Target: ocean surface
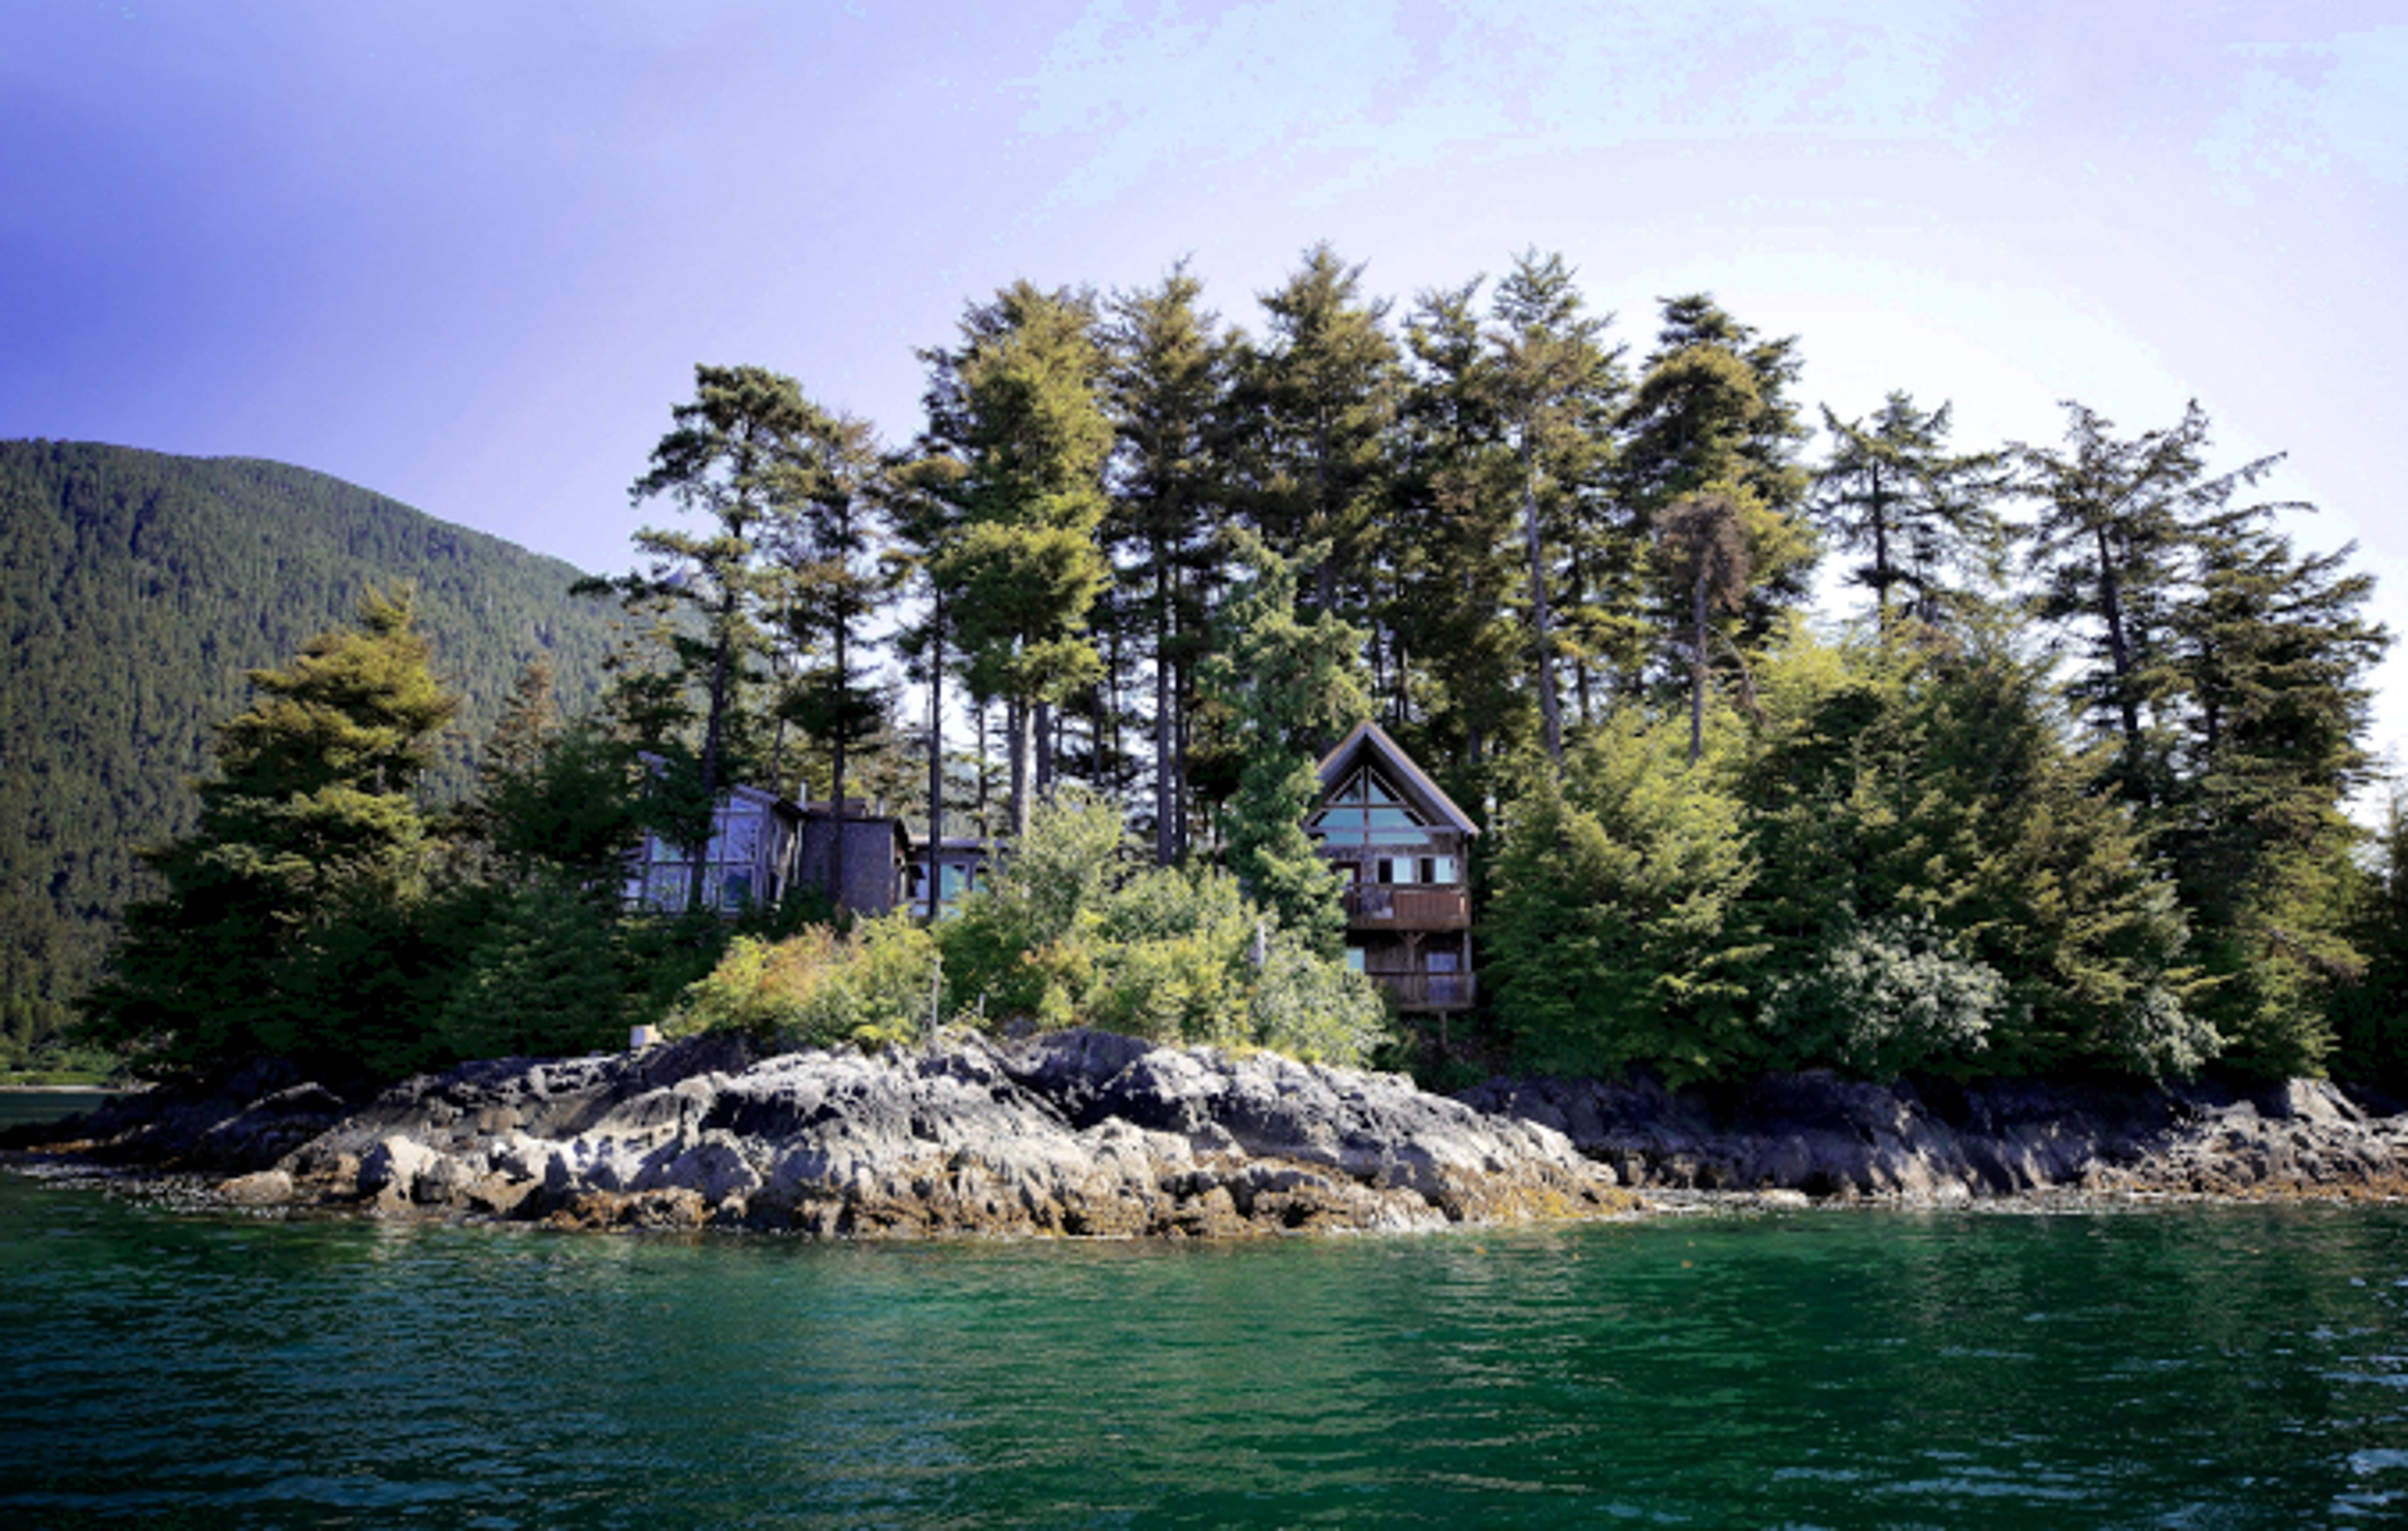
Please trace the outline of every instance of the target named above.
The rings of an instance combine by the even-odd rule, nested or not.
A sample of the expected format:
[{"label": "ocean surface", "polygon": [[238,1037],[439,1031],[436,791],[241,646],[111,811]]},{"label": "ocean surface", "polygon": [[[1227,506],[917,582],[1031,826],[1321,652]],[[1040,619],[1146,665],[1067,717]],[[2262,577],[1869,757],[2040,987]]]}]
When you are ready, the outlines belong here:
[{"label": "ocean surface", "polygon": [[95,1108],[108,1098],[108,1093],[91,1090],[0,1088],[0,1129],[24,1123],[53,1121]]},{"label": "ocean surface", "polygon": [[0,1174],[0,1525],[625,1526],[1523,1524],[1957,1527],[2408,1524],[2408,1209],[2181,1206],[2115,1211],[1835,1211],[1676,1217],[1550,1232],[1296,1240],[1229,1246],[1069,1243],[830,1246],[757,1237],[620,1237],[203,1211],[187,1201]]}]

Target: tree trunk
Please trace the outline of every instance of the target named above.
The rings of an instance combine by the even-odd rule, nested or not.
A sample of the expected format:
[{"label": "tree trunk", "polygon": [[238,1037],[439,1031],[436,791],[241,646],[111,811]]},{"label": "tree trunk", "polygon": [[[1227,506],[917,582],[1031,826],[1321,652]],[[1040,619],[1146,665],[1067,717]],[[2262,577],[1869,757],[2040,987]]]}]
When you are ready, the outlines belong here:
[{"label": "tree trunk", "polygon": [[710,811],[702,836],[693,849],[690,864],[687,909],[690,913],[703,908],[709,850],[716,827],[724,725],[733,644],[730,637],[741,595],[731,580],[724,591],[720,608],[721,630],[714,651],[700,768],[700,786]]},{"label": "tree trunk", "polygon": [[832,808],[835,838],[831,851],[828,879],[831,907],[839,913],[846,908],[847,813],[846,809],[849,676],[846,623],[840,621],[834,625],[834,657],[837,692],[832,743]]},{"label": "tree trunk", "polygon": [[1694,766],[1700,760],[1702,752],[1702,723],[1708,672],[1708,576],[1705,562],[1701,556],[1693,592],[1694,649],[1689,763]]},{"label": "tree trunk", "polygon": [[1174,823],[1176,790],[1173,780],[1172,650],[1173,611],[1169,573],[1169,552],[1159,537],[1153,550],[1155,575],[1154,692],[1154,745],[1155,783],[1155,851],[1157,866],[1168,866],[1177,859]]},{"label": "tree trunk", "polygon": [[1175,860],[1185,859],[1191,845],[1190,837],[1194,810],[1189,767],[1192,720],[1182,703],[1188,693],[1186,665],[1181,664],[1174,677],[1173,694],[1177,713],[1174,727],[1174,820],[1173,852]]},{"label": "tree trunk", "polygon": [[1022,698],[1012,697],[1006,700],[1006,742],[1009,757],[1008,816],[1010,835],[1016,845],[1025,838],[1029,824],[1032,779],[1034,772],[1035,719],[1031,706]]},{"label": "tree trunk", "polygon": [[927,864],[926,909],[931,925],[939,916],[944,808],[942,755],[943,599],[941,591],[936,592],[931,618],[931,657],[929,674]]},{"label": "tree trunk", "polygon": [[1889,590],[1893,579],[1888,551],[1888,525],[1879,472],[1877,466],[1872,473],[1872,526],[1874,541],[1874,584],[1876,595],[1877,632],[1885,637],[1888,634],[1891,622],[1888,603]]},{"label": "tree trunk", "polygon": [[1054,782],[1061,723],[1053,703],[1039,699],[1031,706],[1034,766],[1031,780],[1033,802],[1050,796]]},{"label": "tree trunk", "polygon": [[2130,651],[2120,605],[2120,595],[2107,529],[2102,525],[2096,533],[2102,618],[2106,626],[2109,653],[2128,758],[2137,767],[2141,739],[2138,703],[2130,685]]},{"label": "tree trunk", "polygon": [[1546,577],[1535,488],[1535,464],[1526,422],[1521,447],[1525,537],[1529,563],[1533,618],[1536,637],[1536,672],[1544,743],[1550,760],[1559,767],[1562,760],[1562,721],[1553,660],[1552,624],[1547,597]]}]

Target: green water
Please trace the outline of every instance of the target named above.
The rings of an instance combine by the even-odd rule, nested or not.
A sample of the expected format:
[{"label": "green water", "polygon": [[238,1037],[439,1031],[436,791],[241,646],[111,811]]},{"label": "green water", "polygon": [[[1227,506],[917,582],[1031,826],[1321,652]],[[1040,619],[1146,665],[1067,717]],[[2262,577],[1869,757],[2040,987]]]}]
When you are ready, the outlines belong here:
[{"label": "green water", "polygon": [[108,1099],[108,1093],[93,1090],[38,1090],[0,1088],[0,1128],[24,1123],[56,1121],[72,1114],[91,1110]]},{"label": "green water", "polygon": [[2072,1215],[1828,1212],[1597,1227],[1542,1234],[1299,1241],[1229,1247],[1043,1244],[848,1247],[725,1238],[666,1240],[206,1214],[0,1177],[0,1526],[127,1524],[489,1526],[1455,1524],[1913,1526],[2386,1524],[2408,1516],[2408,1211],[2227,1208]]}]

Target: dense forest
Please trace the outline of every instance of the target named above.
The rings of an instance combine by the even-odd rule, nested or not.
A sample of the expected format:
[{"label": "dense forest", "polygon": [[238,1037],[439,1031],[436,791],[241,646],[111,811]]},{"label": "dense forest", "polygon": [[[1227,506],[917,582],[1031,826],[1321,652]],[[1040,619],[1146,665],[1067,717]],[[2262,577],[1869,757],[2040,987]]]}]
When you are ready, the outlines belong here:
[{"label": "dense forest", "polygon": [[0,717],[0,1068],[44,1051],[96,966],[127,899],[151,888],[136,851],[192,829],[197,808],[190,782],[210,767],[213,726],[243,707],[247,670],[283,660],[311,635],[350,618],[370,582],[414,581],[441,672],[462,699],[457,728],[436,747],[426,790],[455,798],[472,779],[471,758],[522,668],[536,656],[550,657],[564,698],[591,701],[609,637],[609,614],[565,597],[577,570],[314,472],[252,459],[189,459],[93,443],[0,442],[0,622],[5,622],[7,701]]},{"label": "dense forest", "polygon": [[[485,868],[472,929],[520,933],[491,981],[531,984],[547,972],[616,973],[613,1015],[813,1016],[811,1035],[887,1034],[939,955],[950,1001],[980,1021],[1120,1017],[1159,1035],[1266,1040],[1264,929],[1288,943],[1295,983],[1344,1011],[1331,881],[1298,826],[1316,750],[1375,716],[1477,817],[1483,1009],[1470,1029],[1390,1031],[1389,1056],[1439,1079],[1493,1066],[1600,1072],[1643,1063],[1684,1080],[1823,1066],[1868,1075],[2344,1071],[2398,1080],[2408,912],[2390,835],[2369,837],[2343,809],[2370,782],[2365,679],[2390,638],[2361,614],[2372,584],[2338,551],[2295,547],[2302,508],[2265,497],[2275,461],[2224,461],[2203,409],[2128,429],[2071,402],[2057,441],[1958,443],[1948,406],[1894,392],[1858,414],[1804,415],[1802,341],[1763,335],[1702,293],[1660,300],[1644,333],[1626,340],[1555,254],[1397,303],[1366,291],[1363,268],[1316,246],[1243,328],[1223,321],[1183,265],[1138,292],[1007,286],[926,351],[925,419],[910,441],[885,441],[766,366],[700,366],[632,494],[675,515],[637,535],[638,568],[582,587],[630,619],[597,709],[504,729],[464,852]],[[1022,866],[957,923],[748,937],[699,987],[673,993],[639,956],[671,950],[595,906],[613,836],[645,825],[699,851],[712,794],[734,780],[889,802],[923,827],[997,837]],[[376,1023],[443,1014],[466,1049],[474,967]],[[537,833],[609,782],[624,811],[550,845]],[[123,988],[103,1009],[133,1045],[175,1035]],[[1114,814],[1129,844],[1095,847],[1093,812]],[[614,957],[552,965],[545,943]]]}]

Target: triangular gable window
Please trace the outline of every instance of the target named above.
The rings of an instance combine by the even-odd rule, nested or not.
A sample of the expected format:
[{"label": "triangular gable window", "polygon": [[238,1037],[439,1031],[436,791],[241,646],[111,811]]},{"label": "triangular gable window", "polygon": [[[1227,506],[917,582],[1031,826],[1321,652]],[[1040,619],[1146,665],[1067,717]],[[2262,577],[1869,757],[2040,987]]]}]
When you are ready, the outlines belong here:
[{"label": "triangular gable window", "polygon": [[1307,830],[1333,847],[1413,844],[1427,838],[1429,823],[1405,804],[1399,794],[1372,769],[1366,767],[1356,770],[1327,801],[1324,808],[1308,823]]}]

